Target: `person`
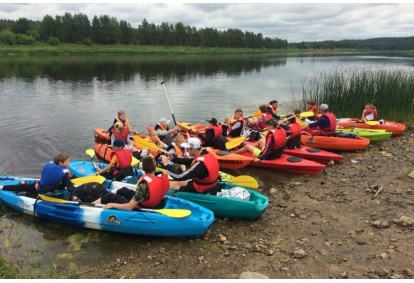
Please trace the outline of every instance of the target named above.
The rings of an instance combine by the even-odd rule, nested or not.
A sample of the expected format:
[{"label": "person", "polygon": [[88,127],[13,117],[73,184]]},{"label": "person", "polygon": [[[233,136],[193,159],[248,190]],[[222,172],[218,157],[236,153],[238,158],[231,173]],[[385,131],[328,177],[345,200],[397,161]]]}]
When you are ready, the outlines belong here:
[{"label": "person", "polygon": [[243,113],[242,109],[236,109],[234,114],[232,118],[230,120],[227,116],[225,119],[225,123],[223,126],[223,136],[236,137],[240,136],[244,124],[244,120]]},{"label": "person", "polygon": [[145,140],[156,145],[160,150],[146,149],[142,149],[141,154],[141,158],[148,155],[152,155],[156,160],[160,155],[168,146],[168,145],[161,141],[158,135],[158,132],[154,129],[153,129],[149,131],[149,136],[145,138]]},{"label": "person", "polygon": [[[176,156],[180,157],[189,156],[187,152],[186,153],[186,149],[181,146],[185,141],[185,137],[178,133],[174,135],[174,137],[172,143],[167,147],[166,151],[176,155]],[[181,173],[186,170],[186,169],[185,165],[181,164],[181,165],[173,163],[173,162],[168,160],[168,158],[166,154],[161,154],[161,155],[157,160],[157,165],[159,164],[160,166],[164,168],[164,160],[170,165],[174,165],[169,167],[170,169],[176,173]]]},{"label": "person", "polygon": [[290,149],[300,148],[302,147],[301,142],[301,134],[302,130],[300,126],[297,122],[296,120],[296,116],[293,114],[288,114],[285,119],[287,126],[287,130],[285,127],[287,139],[287,148]]},{"label": "person", "polygon": [[366,121],[378,121],[378,115],[376,107],[372,104],[371,103],[367,103],[365,106],[364,110],[362,112],[361,120],[365,122]]},{"label": "person", "polygon": [[134,172],[131,164],[132,158],[132,154],[130,150],[125,148],[125,142],[121,139],[115,139],[112,146],[113,150],[111,153],[111,161],[106,167],[102,169],[98,169],[96,173],[103,176],[108,179],[119,181],[128,176],[133,176]]},{"label": "person", "polygon": [[294,114],[296,122],[296,123],[301,124],[302,120],[302,118],[300,116],[302,112],[300,109],[296,109],[294,110]]},{"label": "person", "polygon": [[266,121],[272,118],[272,114],[268,112],[266,105],[265,106],[264,104],[259,106],[259,109],[261,112],[262,113],[260,117],[257,118],[257,128],[258,130],[262,130],[266,128]]},{"label": "person", "polygon": [[170,189],[188,192],[207,194],[217,194],[219,175],[219,165],[218,161],[214,155],[204,149],[201,149],[201,141],[197,138],[188,138],[187,142],[181,145],[186,148],[191,158],[180,158],[168,152],[168,159],[176,163],[186,165],[189,169],[180,174],[176,174],[168,170],[168,164],[164,163],[167,169],[168,174],[175,180],[170,182]]},{"label": "person", "polygon": [[64,153],[58,153],[51,162],[46,163],[41,172],[40,180],[36,183],[32,184],[26,184],[26,181],[21,181],[21,185],[7,185],[2,188],[5,190],[19,192],[26,192],[27,195],[31,197],[35,197],[39,194],[53,193],[57,191],[62,191],[60,195],[63,195],[63,197],[69,199],[71,193],[74,191],[75,187],[70,178],[72,175],[68,168],[70,162],[70,158],[68,154]]},{"label": "person", "polygon": [[135,148],[131,140],[130,141],[128,130],[126,126],[125,126],[120,122],[115,122],[114,127],[111,131],[111,138],[109,142],[109,144],[113,144],[113,143],[115,139],[120,139],[124,141],[125,145],[125,147],[131,151],[133,155],[134,156],[138,159],[140,158],[140,154],[137,148]]},{"label": "person", "polygon": [[210,118],[205,120],[210,124],[205,129],[205,133],[203,134],[198,132],[200,131],[197,130],[192,132],[197,134],[197,137],[201,140],[202,146],[207,147],[213,147],[221,150],[225,150],[226,149],[225,145],[228,140],[222,135],[223,131],[222,127],[218,122],[216,118]]},{"label": "person", "polygon": [[157,124],[155,125],[154,130],[156,130],[158,134],[159,139],[168,145],[171,143],[172,139],[172,135],[173,135],[177,132],[178,126],[174,126],[174,128],[170,130],[169,127],[169,123],[172,121],[165,119],[167,118],[161,118]]},{"label": "person", "polygon": [[[277,120],[272,118],[267,121],[266,122],[268,130],[266,137],[262,137],[259,141],[252,145],[248,144],[241,148],[233,152],[239,154],[243,153],[247,151],[253,153],[254,161],[258,162],[262,160],[273,160],[281,157],[283,151],[286,147],[287,138],[286,137],[286,132],[281,126],[282,120]],[[261,147],[264,150],[260,150]]]},{"label": "person", "polygon": [[145,174],[137,181],[135,191],[125,187],[123,187],[114,193],[108,193],[101,198],[93,202],[96,204],[105,204],[104,209],[117,208],[115,209],[128,210],[139,209],[140,207],[158,209],[163,208],[165,204],[164,198],[170,186],[168,174],[159,172],[158,177],[155,172],[156,168],[156,161],[152,156],[148,155],[141,159],[142,167]]},{"label": "person", "polygon": [[311,111],[315,114],[312,116],[307,118],[311,121],[316,121],[318,118],[318,107],[313,99],[309,99],[308,101],[307,99],[307,106],[306,111]]},{"label": "person", "polygon": [[[111,136],[112,128],[113,130],[115,124],[118,122],[122,123],[123,126],[125,126],[129,134],[133,135],[134,134],[139,134],[137,131],[133,130],[130,128],[130,124],[128,119],[126,116],[126,112],[123,110],[119,110],[118,113],[118,115],[114,120],[111,127],[105,132],[108,132]],[[104,132],[106,131],[102,131]]]},{"label": "person", "polygon": [[279,116],[276,114],[278,105],[278,101],[277,100],[273,100],[266,104],[267,112],[272,115],[272,117],[276,119],[276,120],[280,120],[280,116]]},{"label": "person", "polygon": [[309,124],[302,127],[303,130],[316,128],[314,130],[308,131],[308,132],[313,135],[332,136],[336,136],[336,131],[335,133],[337,122],[336,117],[333,113],[329,111],[329,108],[327,104],[322,104],[318,107],[321,112],[322,116],[315,122]]}]

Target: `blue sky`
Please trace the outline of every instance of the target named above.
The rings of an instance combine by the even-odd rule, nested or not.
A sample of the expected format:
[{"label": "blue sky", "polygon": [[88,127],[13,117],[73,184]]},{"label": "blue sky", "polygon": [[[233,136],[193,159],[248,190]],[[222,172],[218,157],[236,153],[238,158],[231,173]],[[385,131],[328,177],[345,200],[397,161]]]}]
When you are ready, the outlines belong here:
[{"label": "blue sky", "polygon": [[0,3],[0,18],[16,20],[23,17],[33,20],[42,20],[45,15],[62,15],[66,12],[86,14],[91,21],[94,16],[106,15],[127,21],[136,29],[145,17],[148,22],[158,25],[165,21],[171,24],[179,22],[192,27],[200,28],[209,27],[224,30],[231,28],[263,34],[268,37],[286,39],[290,42],[372,38],[377,37],[403,37],[414,36],[414,3],[407,2],[395,3],[390,2],[386,3],[353,3],[341,4],[325,2],[315,3],[276,3],[266,2],[258,4],[250,3],[195,3],[174,2],[162,3],[120,2],[116,3],[101,1],[101,3],[29,3]]}]

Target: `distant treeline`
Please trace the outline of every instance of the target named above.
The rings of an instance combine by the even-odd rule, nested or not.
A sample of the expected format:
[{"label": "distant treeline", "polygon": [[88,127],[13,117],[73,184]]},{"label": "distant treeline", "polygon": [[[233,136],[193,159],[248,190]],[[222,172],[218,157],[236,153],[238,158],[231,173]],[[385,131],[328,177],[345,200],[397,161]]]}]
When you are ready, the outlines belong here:
[{"label": "distant treeline", "polygon": [[18,44],[31,45],[37,42],[43,42],[52,45],[57,45],[61,43],[68,43],[90,45],[94,43],[99,44],[123,44],[146,45],[181,46],[204,47],[254,48],[282,49],[288,47],[287,40],[265,37],[260,33],[255,33],[238,29],[228,29],[224,31],[220,31],[214,28],[204,28],[198,29],[179,22],[173,25],[166,22],[156,25],[144,19],[136,29],[129,23],[123,20],[119,21],[114,17],[106,15],[94,16],[91,23],[85,14],[80,13],[74,14],[66,13],[62,16],[55,16],[45,15],[42,21],[33,21],[26,18],[20,18],[16,21],[0,19],[0,44],[7,44],[11,45]]},{"label": "distant treeline", "polygon": [[414,50],[414,37],[391,37],[387,38],[376,38],[361,40],[351,40],[329,41],[310,42],[290,43],[289,46],[294,47],[301,49],[341,49],[345,48],[358,49],[383,50]]}]

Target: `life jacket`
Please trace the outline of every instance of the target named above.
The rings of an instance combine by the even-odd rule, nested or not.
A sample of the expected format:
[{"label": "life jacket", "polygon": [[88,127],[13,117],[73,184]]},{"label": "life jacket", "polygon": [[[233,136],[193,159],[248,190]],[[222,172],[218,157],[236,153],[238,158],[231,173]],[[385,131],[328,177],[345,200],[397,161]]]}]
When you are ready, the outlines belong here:
[{"label": "life jacket", "polygon": [[272,147],[271,148],[272,150],[276,150],[285,145],[287,140],[286,136],[286,132],[283,128],[279,128],[280,127],[270,130],[266,138],[266,142],[265,147],[266,148],[269,146],[270,142],[272,139],[273,137],[274,142]]},{"label": "life jacket", "polygon": [[272,116],[270,113],[266,112],[267,113],[262,113],[261,117],[258,120],[258,124],[261,130],[262,129],[263,129],[267,127],[266,122],[268,120],[273,117]]},{"label": "life jacket", "polygon": [[292,139],[297,136],[301,134],[302,130],[299,124],[297,123],[291,123],[293,124],[289,124],[288,127],[290,128],[291,136],[290,134],[290,139]]},{"label": "life jacket", "polygon": [[[148,152],[148,154],[150,154],[156,159],[158,158],[161,152],[159,150],[149,149]],[[154,145],[158,147],[151,139],[149,136],[144,139],[149,142],[154,144]]]},{"label": "life jacket", "polygon": [[308,106],[306,111],[313,111],[314,115],[314,117],[317,117],[318,115],[318,106],[316,105],[310,105]]},{"label": "life jacket", "polygon": [[60,181],[64,178],[65,174],[69,174],[69,170],[66,168],[56,164],[53,162],[48,162],[42,170],[40,179],[39,181],[39,185],[37,186],[37,190],[40,191],[44,188],[51,186],[54,186],[60,183]]},{"label": "life jacket", "polygon": [[267,104],[266,105],[267,108],[271,108],[273,113],[276,114],[276,110],[273,106],[273,105],[269,103]]},{"label": "life jacket", "polygon": [[126,142],[127,140],[128,142],[129,133],[128,129],[125,125],[122,129],[122,132],[120,133],[116,131],[114,130],[116,129],[112,129],[112,134],[114,135],[115,139],[121,139]]},{"label": "life jacket", "polygon": [[174,141],[173,143],[172,141],[171,146],[174,147],[175,155],[179,157],[183,156],[184,154],[184,150],[178,146]]},{"label": "life jacket", "polygon": [[378,119],[378,115],[376,107],[372,107],[374,108],[370,110],[365,113],[364,118],[370,114],[372,113],[374,114],[374,118],[373,120],[377,121]]},{"label": "life jacket", "polygon": [[[160,130],[165,131],[169,131],[169,127],[167,127],[169,126],[165,127],[162,125],[158,123],[157,123],[154,128],[154,130],[162,129]],[[163,135],[159,134],[159,137],[162,141],[166,136],[167,135]]]},{"label": "life jacket", "polygon": [[230,120],[228,130],[229,134],[231,132],[232,128],[235,124],[239,122],[240,124],[241,122],[241,128],[244,124],[244,118],[243,114],[240,118],[236,119],[235,114],[234,114]]},{"label": "life jacket", "polygon": [[125,126],[123,127],[127,127],[128,131],[130,126],[128,119],[129,118],[125,118],[125,120],[122,120],[118,117],[117,117],[114,119],[118,122],[120,122]]},{"label": "life jacket", "polygon": [[169,177],[168,179],[168,174],[164,173],[163,172],[161,176],[156,176],[148,174],[143,175],[137,182],[137,187],[141,182],[145,182],[147,184],[149,192],[149,199],[143,201],[136,206],[138,207],[142,206],[147,207],[153,207],[158,205],[162,201],[170,186]]},{"label": "life jacket", "polygon": [[219,164],[215,156],[211,153],[206,153],[194,158],[193,163],[198,162],[198,161],[203,163],[206,167],[208,171],[208,176],[202,179],[198,177],[194,178],[193,179],[193,186],[196,191],[200,193],[202,193],[205,191],[215,187],[217,185],[219,176]]},{"label": "life jacket", "polygon": [[214,126],[210,126],[205,129],[205,132],[209,131],[213,131],[214,132],[214,136],[213,140],[214,140],[221,136],[223,132],[222,126],[221,125],[218,125]]},{"label": "life jacket", "polygon": [[125,149],[119,150],[114,150],[112,151],[110,157],[111,155],[111,159],[115,153],[118,159],[118,165],[115,169],[113,173],[115,176],[119,171],[119,170],[127,167],[131,165],[132,157],[132,156],[131,152],[127,149],[123,148]]},{"label": "life jacket", "polygon": [[319,128],[321,135],[328,136],[335,134],[336,126],[337,124],[336,117],[333,113],[329,112],[327,113],[325,113],[321,116],[324,116],[328,118],[330,123],[329,127],[319,127]]}]

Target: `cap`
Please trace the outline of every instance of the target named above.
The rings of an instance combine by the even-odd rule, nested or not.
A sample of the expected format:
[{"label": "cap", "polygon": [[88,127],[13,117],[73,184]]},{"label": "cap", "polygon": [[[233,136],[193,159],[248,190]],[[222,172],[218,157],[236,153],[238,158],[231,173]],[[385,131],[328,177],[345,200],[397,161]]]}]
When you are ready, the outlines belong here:
[{"label": "cap", "polygon": [[168,124],[172,121],[165,119],[167,118],[162,118],[159,120],[159,124]]},{"label": "cap", "polygon": [[217,125],[218,123],[217,119],[215,118],[208,118],[210,119],[206,119],[206,121],[212,123],[213,125]]},{"label": "cap", "polygon": [[113,146],[116,147],[124,147],[125,145],[124,141],[121,139],[115,139],[113,142]]},{"label": "cap", "polygon": [[188,148],[197,148],[197,149],[201,148],[201,143],[199,139],[197,138],[189,138],[187,141],[187,142],[181,144],[181,147]]},{"label": "cap", "polygon": [[322,104],[319,106],[319,110],[324,111],[328,110],[329,106],[326,104]]}]

